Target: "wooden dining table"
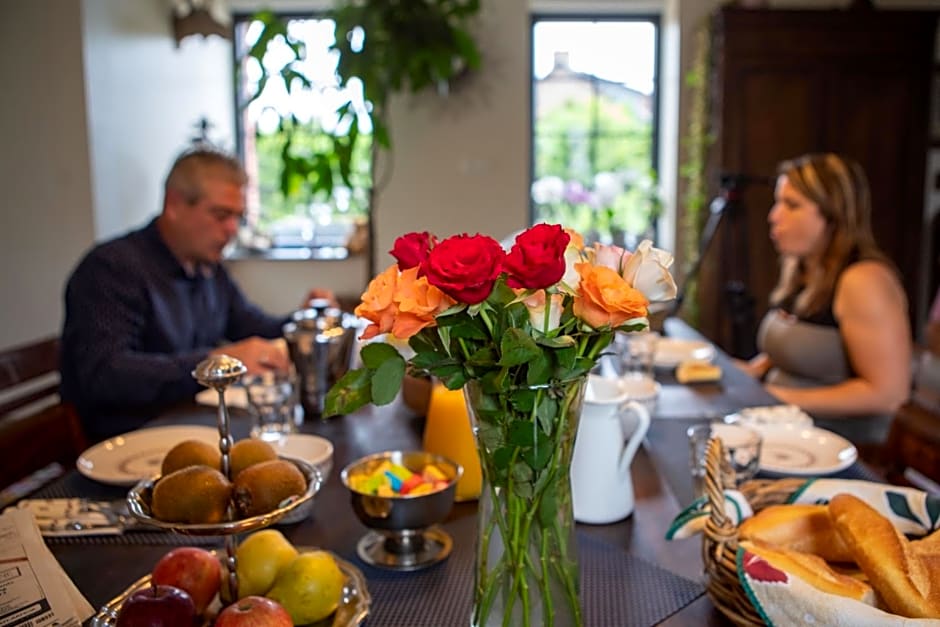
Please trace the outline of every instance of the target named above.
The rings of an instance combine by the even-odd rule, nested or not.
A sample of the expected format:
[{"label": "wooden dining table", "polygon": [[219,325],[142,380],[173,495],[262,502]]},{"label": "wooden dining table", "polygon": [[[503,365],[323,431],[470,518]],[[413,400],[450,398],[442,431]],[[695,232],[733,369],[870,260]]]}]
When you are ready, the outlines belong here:
[{"label": "wooden dining table", "polygon": [[[678,385],[670,371],[657,373],[661,388],[648,435],[631,466],[637,508],[627,519],[609,525],[576,525],[582,551],[620,560],[611,572],[647,573],[630,578],[587,571],[595,562],[582,561],[582,602],[589,602],[584,586],[591,584],[590,598],[608,599],[611,594],[629,608],[670,592],[655,589],[656,581],[668,581],[670,590],[679,590],[681,598],[661,600],[657,613],[636,621],[673,626],[730,625],[704,593],[700,538],[667,541],[664,534],[673,518],[693,499],[686,432],[688,426],[750,406],[773,404],[777,401],[741,371],[719,350],[715,360],[724,373],[720,382],[691,385]],[[453,536],[454,552],[447,560],[420,573],[388,573],[367,565],[357,557],[356,544],[367,530],[356,517],[339,475],[345,465],[365,455],[384,450],[420,449],[424,419],[397,402],[381,407],[369,406],[349,415],[323,420],[307,420],[300,430],[329,439],[334,444],[333,470],[315,498],[311,516],[302,522],[278,527],[294,544],[325,548],[363,569],[372,597],[372,613],[365,623],[371,627],[424,625],[416,620],[382,618],[383,604],[416,603],[427,609],[450,593],[458,596],[454,603],[469,604],[473,575],[457,573],[457,564],[468,564],[475,538],[476,501],[456,503],[443,527]],[[166,543],[152,544],[133,542],[134,530],[125,532],[128,542],[116,540],[61,542],[49,540],[50,549],[91,605],[99,608],[152,568],[158,559],[171,548]],[[48,494],[120,499],[127,488],[101,485],[72,470]],[[215,425],[216,408],[186,405],[155,420],[147,426],[178,424]],[[237,438],[248,436],[249,418],[244,410],[231,411],[232,434]],[[587,625],[628,625],[616,616],[618,604],[601,617],[586,611]],[[700,337],[680,319],[665,322],[665,333],[692,340]],[[462,582],[461,576],[469,576],[466,590],[449,591],[437,588],[438,580]]]}]

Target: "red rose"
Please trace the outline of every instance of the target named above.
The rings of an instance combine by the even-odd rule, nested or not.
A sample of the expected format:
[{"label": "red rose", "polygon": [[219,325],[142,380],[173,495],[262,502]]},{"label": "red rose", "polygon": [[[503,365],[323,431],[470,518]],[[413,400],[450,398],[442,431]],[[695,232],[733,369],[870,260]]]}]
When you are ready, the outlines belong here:
[{"label": "red rose", "polygon": [[508,274],[507,285],[513,288],[542,289],[556,284],[565,273],[566,265],[564,254],[571,237],[560,225],[538,224],[518,235],[512,248],[506,257],[504,268]]},{"label": "red rose", "polygon": [[422,265],[422,269],[427,276],[428,282],[459,302],[467,304],[476,304],[486,299],[492,290],[494,284],[501,272],[505,253],[497,241],[487,236],[479,235],[470,236],[465,234],[447,238],[432,248],[427,258]]},{"label": "red rose", "polygon": [[412,232],[397,238],[390,253],[396,259],[401,270],[405,270],[420,265],[428,256],[430,249],[437,244],[437,238],[425,231],[426,232]]}]

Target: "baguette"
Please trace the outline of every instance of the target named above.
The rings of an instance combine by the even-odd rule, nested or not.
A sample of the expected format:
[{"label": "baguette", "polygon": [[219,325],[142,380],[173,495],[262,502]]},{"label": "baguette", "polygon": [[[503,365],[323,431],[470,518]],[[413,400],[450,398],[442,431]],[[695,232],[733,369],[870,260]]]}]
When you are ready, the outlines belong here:
[{"label": "baguette", "polygon": [[769,506],[741,523],[738,531],[740,540],[756,540],[790,550],[818,555],[824,560],[832,562],[854,562],[852,552],[833,527],[826,505],[795,504]]},{"label": "baguette", "polygon": [[871,586],[853,577],[836,572],[819,556],[778,547],[756,540],[754,541],[742,541],[741,546],[762,558],[775,567],[802,580],[821,591],[846,597],[861,601],[869,605],[875,605],[875,595]]},{"label": "baguette", "polygon": [[871,585],[884,601],[890,610],[896,614],[913,618],[940,618],[940,571],[930,568],[930,560],[926,560],[913,549],[910,543],[888,520],[873,508],[857,497],[847,494],[838,494],[829,502],[829,512],[835,529],[852,551],[857,563],[867,576]]}]

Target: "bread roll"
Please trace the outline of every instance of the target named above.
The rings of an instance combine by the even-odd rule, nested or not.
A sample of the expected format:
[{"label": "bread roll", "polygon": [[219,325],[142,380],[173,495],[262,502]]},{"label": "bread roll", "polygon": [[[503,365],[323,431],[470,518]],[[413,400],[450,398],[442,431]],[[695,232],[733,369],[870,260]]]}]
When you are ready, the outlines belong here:
[{"label": "bread roll", "polygon": [[741,523],[738,531],[740,540],[757,540],[783,548],[804,553],[812,553],[827,561],[838,562],[854,562],[852,553],[833,528],[826,505],[794,504],[769,506]]},{"label": "bread roll", "polygon": [[830,501],[829,512],[835,529],[852,551],[856,561],[868,577],[870,583],[893,613],[913,618],[940,618],[940,571],[930,568],[929,564],[913,549],[910,542],[883,516],[873,508],[855,496],[847,494],[838,494]]},{"label": "bread roll", "polygon": [[676,369],[676,378],[678,382],[682,384],[698,382],[712,382],[720,380],[722,375],[722,371],[720,367],[707,361],[695,360],[681,362]]},{"label": "bread roll", "polygon": [[855,578],[835,572],[824,560],[816,555],[775,547],[759,541],[742,541],[741,546],[762,558],[774,567],[799,578],[821,591],[858,600],[874,606],[875,596],[871,586]]}]

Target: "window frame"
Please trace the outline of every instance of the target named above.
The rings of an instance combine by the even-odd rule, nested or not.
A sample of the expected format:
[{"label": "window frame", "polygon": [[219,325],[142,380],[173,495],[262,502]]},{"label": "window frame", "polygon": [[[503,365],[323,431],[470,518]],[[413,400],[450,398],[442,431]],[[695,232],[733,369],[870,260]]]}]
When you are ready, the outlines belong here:
[{"label": "window frame", "polygon": [[[536,154],[536,136],[535,99],[536,81],[534,69],[535,65],[534,30],[538,22],[571,22],[575,21],[596,22],[650,22],[654,28],[653,81],[650,155],[651,159],[650,168],[656,174],[661,186],[660,162],[662,77],[661,73],[662,37],[662,14],[655,12],[632,12],[586,11],[539,10],[530,11],[528,31],[530,43],[528,58],[529,69],[528,108],[530,115],[529,134],[528,197],[528,221],[530,225],[536,222],[536,207],[532,197],[531,188],[535,180]],[[654,243],[659,240],[661,215],[651,225],[654,236]]]}]

